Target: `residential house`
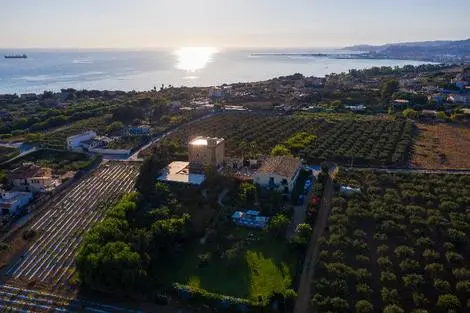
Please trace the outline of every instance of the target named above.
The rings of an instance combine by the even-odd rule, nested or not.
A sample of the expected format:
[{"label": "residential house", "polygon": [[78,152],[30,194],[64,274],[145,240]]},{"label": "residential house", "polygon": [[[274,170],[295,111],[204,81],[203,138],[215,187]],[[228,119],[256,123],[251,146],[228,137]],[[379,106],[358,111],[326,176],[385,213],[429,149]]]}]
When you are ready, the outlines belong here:
[{"label": "residential house", "polygon": [[20,209],[26,206],[32,200],[33,196],[32,192],[27,192],[5,191],[1,190],[0,193],[0,203],[1,215],[17,215]]},{"label": "residential house", "polygon": [[254,175],[254,182],[259,185],[266,188],[277,190],[285,194],[291,193],[293,189],[301,168],[302,164],[300,160],[296,158],[288,156],[277,156],[268,158]]},{"label": "residential house", "polygon": [[81,133],[67,138],[67,147],[69,151],[82,151],[81,143],[87,141],[96,137],[98,135],[93,131],[86,131],[88,132]]},{"label": "residential house", "polygon": [[421,116],[424,118],[435,118],[437,115],[437,111],[433,110],[422,110],[421,112]]},{"label": "residential house", "polygon": [[19,190],[31,192],[35,193],[48,191],[55,187],[54,182],[52,178],[52,170],[48,168],[41,167],[31,163],[24,163],[23,165],[10,171],[8,177],[9,182],[15,190]]}]

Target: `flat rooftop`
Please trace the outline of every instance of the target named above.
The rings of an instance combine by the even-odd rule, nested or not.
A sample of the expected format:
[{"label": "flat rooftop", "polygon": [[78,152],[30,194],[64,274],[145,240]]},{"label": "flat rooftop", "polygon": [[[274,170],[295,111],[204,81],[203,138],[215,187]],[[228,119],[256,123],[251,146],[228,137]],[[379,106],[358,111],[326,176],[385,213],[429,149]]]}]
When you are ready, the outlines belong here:
[{"label": "flat rooftop", "polygon": [[188,143],[191,145],[208,145],[208,140],[212,140],[211,139],[215,140],[217,145],[224,141],[224,139],[222,138],[210,137],[206,137],[200,136],[195,138]]},{"label": "flat rooftop", "polygon": [[189,162],[175,161],[170,163],[166,168],[162,170],[162,174],[158,177],[158,181],[169,182],[186,183],[184,184],[198,185],[202,184],[205,180],[205,175],[201,174],[189,173]]}]

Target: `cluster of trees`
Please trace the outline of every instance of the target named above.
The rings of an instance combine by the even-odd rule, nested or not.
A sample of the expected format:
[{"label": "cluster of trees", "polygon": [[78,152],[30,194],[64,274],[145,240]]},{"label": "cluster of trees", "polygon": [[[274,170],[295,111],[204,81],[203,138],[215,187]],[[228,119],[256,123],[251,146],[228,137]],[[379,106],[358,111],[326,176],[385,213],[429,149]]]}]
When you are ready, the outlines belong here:
[{"label": "cluster of trees", "polygon": [[356,312],[435,312],[437,307],[441,312],[467,312],[470,308],[470,271],[468,267],[470,223],[467,213],[470,202],[469,177],[456,175],[380,174],[366,172],[341,170],[337,179],[342,183],[361,187],[361,194],[335,197],[327,231],[323,238],[318,269],[315,277],[313,303],[320,311],[341,312],[352,311],[355,307]]},{"label": "cluster of trees", "polygon": [[396,66],[392,68],[387,66],[378,67],[374,67],[360,70],[354,69],[349,70],[349,73],[352,77],[364,79],[373,77],[382,76],[401,76],[408,73],[418,73],[439,71],[446,68],[442,65],[425,64],[417,66],[407,65],[400,67]]},{"label": "cluster of trees", "polygon": [[310,162],[330,160],[345,164],[358,164],[370,166],[385,165],[401,165],[406,164],[411,154],[414,135],[415,132],[413,123],[408,121],[398,120],[393,121],[387,120],[357,121],[359,120],[347,120],[336,122],[325,132],[298,154]]},{"label": "cluster of trees", "polygon": [[[138,187],[143,193],[131,193],[123,196],[121,200],[108,211],[105,219],[92,228],[86,235],[77,259],[77,266],[80,282],[86,286],[92,289],[116,292],[130,293],[146,290],[154,283],[158,282],[158,276],[154,273],[155,265],[163,259],[166,260],[176,256],[179,251],[178,247],[183,245],[191,234],[191,226],[190,215],[186,213],[177,199],[170,191],[167,185],[161,183],[151,184],[152,188],[142,188],[142,184],[147,178],[139,179]],[[152,171],[151,166],[155,165],[156,161],[148,161],[144,170]]]}]

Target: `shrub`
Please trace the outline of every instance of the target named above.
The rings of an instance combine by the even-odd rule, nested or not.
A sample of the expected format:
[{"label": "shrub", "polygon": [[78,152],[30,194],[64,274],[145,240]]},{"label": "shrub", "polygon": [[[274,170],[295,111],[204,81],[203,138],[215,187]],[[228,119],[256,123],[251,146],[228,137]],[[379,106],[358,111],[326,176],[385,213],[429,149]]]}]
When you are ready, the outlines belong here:
[{"label": "shrub", "polygon": [[391,283],[395,282],[397,278],[395,274],[391,272],[385,271],[387,272],[382,272],[381,275],[380,281],[384,284]]},{"label": "shrub", "polygon": [[369,313],[374,311],[374,307],[373,306],[369,301],[365,300],[359,300],[356,304],[355,306],[356,310],[357,313]]},{"label": "shrub", "polygon": [[447,292],[451,290],[451,286],[449,282],[445,280],[439,279],[435,279],[433,283],[433,286],[440,292]]},{"label": "shrub", "polygon": [[367,283],[360,283],[356,285],[356,291],[360,296],[368,298],[373,292],[373,291]]},{"label": "shrub", "polygon": [[275,236],[279,238],[284,236],[286,232],[287,228],[289,224],[289,219],[284,215],[282,214],[278,214],[272,218],[268,226],[268,230]]},{"label": "shrub", "polygon": [[470,270],[466,269],[468,268],[457,268],[452,270],[453,275],[458,279],[462,280],[465,279],[470,279]]},{"label": "shrub", "polygon": [[462,255],[458,253],[454,252],[447,252],[446,254],[446,258],[450,263],[454,263],[454,264],[463,262],[464,259]]},{"label": "shrub", "polygon": [[384,303],[388,303],[393,304],[399,303],[400,299],[400,297],[397,290],[395,289],[389,289],[384,287],[384,288],[381,289],[381,296]]},{"label": "shrub", "polygon": [[414,254],[414,249],[411,248],[407,246],[397,246],[399,247],[395,248],[394,252],[397,256],[398,257],[412,257]]},{"label": "shrub", "polygon": [[403,313],[405,312],[402,308],[397,305],[389,305],[384,308],[383,313]]},{"label": "shrub", "polygon": [[442,309],[448,310],[453,309],[457,309],[461,307],[461,303],[459,299],[455,295],[449,294],[439,295],[437,302],[437,306]]},{"label": "shrub", "polygon": [[456,290],[460,292],[470,293],[470,281],[460,281],[456,283]]},{"label": "shrub", "polygon": [[435,277],[436,276],[442,272],[443,272],[444,268],[442,264],[438,263],[432,263],[425,266],[425,271],[429,272],[431,276]]},{"label": "shrub", "polygon": [[406,287],[416,288],[424,283],[424,279],[422,275],[414,274],[410,274],[402,277],[403,282]]}]

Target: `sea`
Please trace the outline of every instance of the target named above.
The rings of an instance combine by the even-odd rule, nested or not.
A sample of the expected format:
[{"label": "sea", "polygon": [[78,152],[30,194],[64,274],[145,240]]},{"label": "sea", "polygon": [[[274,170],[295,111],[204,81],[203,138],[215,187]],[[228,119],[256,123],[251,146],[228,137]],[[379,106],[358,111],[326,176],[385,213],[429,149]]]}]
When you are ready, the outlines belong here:
[{"label": "sea", "polygon": [[[413,60],[361,59],[355,58],[341,58],[310,54],[348,54],[348,51],[328,49],[220,49],[209,47],[187,47],[173,50],[142,50],[138,51],[110,50],[27,50],[16,51],[0,49],[0,94],[41,93],[46,90],[55,91],[65,88],[103,90],[144,91],[163,86],[210,86],[228,83],[260,81],[276,77],[300,73],[305,75],[322,77],[331,73],[346,72],[351,69],[362,69],[377,66],[390,66],[417,65],[427,63]],[[4,59],[3,55],[23,54],[27,54],[28,59]]]}]

